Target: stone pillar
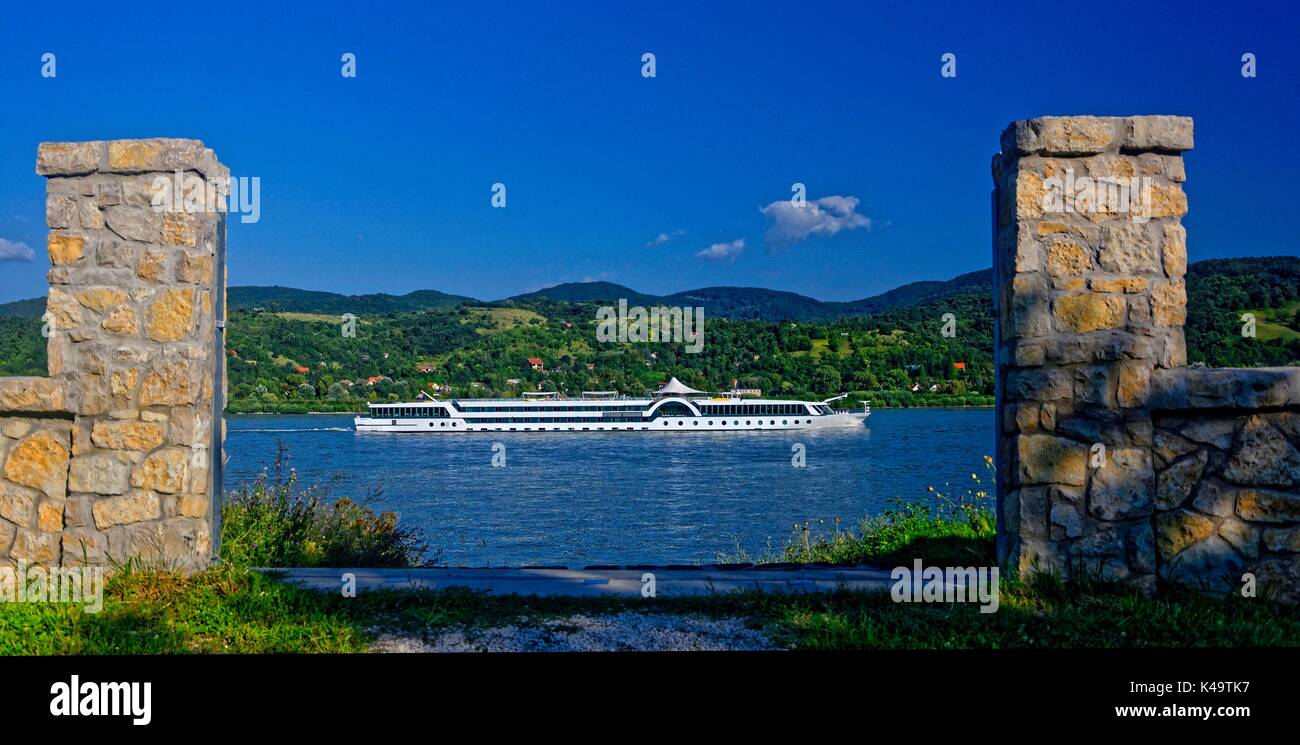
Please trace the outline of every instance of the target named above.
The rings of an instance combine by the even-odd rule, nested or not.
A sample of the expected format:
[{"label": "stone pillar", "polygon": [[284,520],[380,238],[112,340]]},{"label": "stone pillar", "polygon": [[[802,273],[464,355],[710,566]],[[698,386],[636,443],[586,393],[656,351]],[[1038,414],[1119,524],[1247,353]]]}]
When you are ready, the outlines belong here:
[{"label": "stone pillar", "polygon": [[1022,573],[1037,569],[1154,586],[1157,567],[1152,525],[1154,484],[1152,416],[1147,406],[1154,371],[1185,366],[1185,232],[1179,220],[1187,211],[1182,153],[1192,147],[1192,121],[1182,117],[1046,117],[1013,123],[1002,135],[1002,152],[994,158],[995,208],[994,260],[997,326],[999,560]]},{"label": "stone pillar", "polygon": [[150,139],[100,142],[41,143],[35,170],[48,179],[46,210],[50,262],[48,308],[49,377],[62,388],[62,409],[73,415],[65,481],[57,496],[47,492],[38,526],[48,542],[39,558],[46,564],[116,564],[132,558],[146,564],[183,568],[207,566],[212,550],[212,460],[222,455],[213,421],[215,366],[223,362],[213,296],[225,289],[216,285],[219,235],[224,241],[227,170],[202,143],[194,140]]}]

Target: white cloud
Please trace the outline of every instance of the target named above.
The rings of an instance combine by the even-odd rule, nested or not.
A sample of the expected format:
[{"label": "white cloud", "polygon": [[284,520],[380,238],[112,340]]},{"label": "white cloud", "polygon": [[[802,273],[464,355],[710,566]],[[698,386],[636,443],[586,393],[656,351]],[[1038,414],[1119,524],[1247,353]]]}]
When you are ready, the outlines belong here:
[{"label": "white cloud", "polygon": [[0,239],[0,261],[18,261],[29,262],[34,260],[35,254],[33,250],[24,243],[20,242],[14,242],[4,239]]},{"label": "white cloud", "polygon": [[685,235],[687,231],[679,229],[668,233],[661,232],[652,240],[646,244],[646,247],[656,247],[663,244]]},{"label": "white cloud", "polygon": [[713,261],[720,261],[724,260],[733,261],[745,250],[745,242],[743,238],[726,243],[716,243],[696,253],[695,257]]},{"label": "white cloud", "polygon": [[759,210],[772,221],[765,234],[765,244],[770,252],[793,246],[813,236],[833,236],[839,232],[871,227],[871,219],[856,212],[859,199],[855,197],[832,195],[798,205],[789,200],[776,201]]}]

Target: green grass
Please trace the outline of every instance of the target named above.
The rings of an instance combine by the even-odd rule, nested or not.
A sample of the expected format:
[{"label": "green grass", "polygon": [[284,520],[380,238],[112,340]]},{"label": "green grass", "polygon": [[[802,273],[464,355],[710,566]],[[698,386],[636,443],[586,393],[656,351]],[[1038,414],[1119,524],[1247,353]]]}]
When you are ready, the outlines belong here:
[{"label": "green grass", "polygon": [[427,634],[441,630],[535,623],[541,619],[635,611],[743,618],[781,645],[803,649],[937,649],[1043,647],[1227,647],[1300,646],[1300,612],[1252,599],[1217,599],[1176,590],[1151,598],[1117,587],[1003,583],[999,612],[982,615],[973,605],[901,605],[882,593],[843,592],[809,595],[746,593],[682,599],[591,599],[496,596],[464,590],[363,592],[356,598],[298,589],[264,575],[226,566],[189,576],[124,569],[109,580],[103,612],[88,614],[78,606],[50,604],[0,604],[0,655],[30,654],[338,653],[366,651],[379,632]]},{"label": "green grass", "polygon": [[278,312],[273,315],[288,320],[292,320],[336,324],[340,323],[340,316],[313,313],[293,312]]},{"label": "green grass", "polygon": [[1290,327],[1300,303],[1291,303],[1280,308],[1274,309],[1253,309],[1245,311],[1256,315],[1256,333],[1259,340],[1264,341],[1281,340],[1285,342],[1289,342],[1300,338],[1300,332]]},{"label": "green grass", "polygon": [[502,331],[525,325],[532,319],[546,321],[545,317],[534,311],[521,308],[491,307],[473,307],[467,309],[469,313],[469,318],[463,322],[481,326],[475,330],[480,334],[487,334],[497,331]]}]

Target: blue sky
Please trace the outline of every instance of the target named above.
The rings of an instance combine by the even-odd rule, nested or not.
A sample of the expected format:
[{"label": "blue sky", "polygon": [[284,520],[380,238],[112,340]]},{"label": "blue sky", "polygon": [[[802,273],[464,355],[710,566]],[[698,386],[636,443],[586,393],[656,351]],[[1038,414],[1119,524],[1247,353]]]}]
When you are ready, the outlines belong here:
[{"label": "blue sky", "polygon": [[[990,10],[986,3],[780,3],[312,3],[201,4],[176,11],[110,9],[102,3],[14,4],[0,27],[0,95],[6,103],[0,150],[0,240],[33,248],[34,260],[0,260],[0,302],[45,293],[44,180],[33,171],[39,141],[173,136],[202,139],[237,175],[261,178],[261,221],[230,227],[230,284],[274,284],[351,293],[434,289],[491,300],[565,281],[608,280],[651,293],[715,285],[763,286],[837,300],[867,297],[911,280],[945,278],[989,266],[989,163],[1007,122],[1036,115],[1168,113],[1195,116],[1197,149],[1187,155],[1190,259],[1299,253],[1293,180],[1300,169],[1300,65],[1295,38],[1300,13],[1285,3],[1134,3],[1086,8],[1038,2]],[[827,202],[825,229],[798,242],[771,246],[772,202],[788,199],[793,182],[806,183],[808,198],[851,197]],[[340,76],[342,53],[357,54],[357,78]],[[1257,54],[1258,78],[1240,76],[1244,52]],[[44,52],[57,54],[57,78],[39,75]],[[957,55],[957,78],[939,76],[944,52]],[[506,209],[489,203],[496,181],[507,185]],[[656,54],[656,78],[640,76],[644,52]]]}]

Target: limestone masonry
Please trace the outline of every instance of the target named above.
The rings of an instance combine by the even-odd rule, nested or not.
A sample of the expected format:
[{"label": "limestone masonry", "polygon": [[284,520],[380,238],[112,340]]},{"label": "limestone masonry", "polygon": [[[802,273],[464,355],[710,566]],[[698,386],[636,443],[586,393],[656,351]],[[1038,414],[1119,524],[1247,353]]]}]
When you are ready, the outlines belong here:
[{"label": "limestone masonry", "polygon": [[213,549],[212,459],[221,457],[220,422],[214,428],[216,365],[223,365],[213,293],[224,293],[224,271],[217,272],[218,240],[224,241],[225,214],[202,197],[220,192],[229,173],[200,142],[175,139],[40,144],[36,171],[47,178],[46,214],[50,268],[47,321],[49,378],[0,378],[0,572],[15,565],[119,565],[130,559],[157,567],[196,568],[208,565]]},{"label": "limestone masonry", "polygon": [[1186,316],[1186,232],[1179,222],[1188,209],[1182,152],[1192,148],[1192,120],[1173,116],[1109,117],[1044,117],[1012,124],[1002,136],[1002,152],[993,159],[995,225],[994,256],[998,327],[998,558],[1022,572],[1042,570],[1134,583],[1148,590],[1162,580],[1213,591],[1237,591],[1253,574],[1260,595],[1270,592],[1295,602],[1300,583],[1300,368],[1257,370],[1187,369],[1183,327]]}]

